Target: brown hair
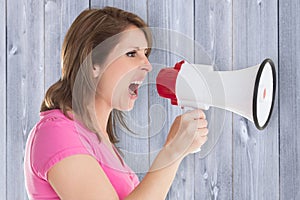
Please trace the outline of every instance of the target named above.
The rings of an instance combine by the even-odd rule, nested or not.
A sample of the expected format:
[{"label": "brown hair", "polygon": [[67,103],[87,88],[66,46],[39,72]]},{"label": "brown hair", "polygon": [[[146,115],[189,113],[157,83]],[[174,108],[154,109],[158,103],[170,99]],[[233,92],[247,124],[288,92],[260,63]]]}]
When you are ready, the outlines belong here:
[{"label": "brown hair", "polygon": [[[142,29],[148,42],[148,46],[151,47],[151,34],[148,30],[145,22],[141,18],[134,14],[117,8],[110,7],[106,7],[102,9],[89,9],[82,12],[74,21],[66,34],[62,47],[61,61],[62,69],[62,77],[48,89],[41,106],[40,112],[55,109],[60,109],[69,119],[68,111],[72,111],[78,114],[79,120],[91,131],[96,133],[100,132],[94,122],[95,116],[91,107],[91,101],[94,97],[97,83],[92,76],[92,70],[93,64],[99,64],[104,62],[107,56],[118,40],[113,43],[103,51],[92,52],[92,50],[109,38],[118,34],[125,30],[129,25],[134,25]],[[118,142],[115,132],[115,126],[117,122],[124,126],[128,131],[124,118],[123,112],[114,109],[110,114],[106,130],[112,143]],[[81,95],[74,96],[74,92]],[[97,133],[99,140],[102,138]]]}]

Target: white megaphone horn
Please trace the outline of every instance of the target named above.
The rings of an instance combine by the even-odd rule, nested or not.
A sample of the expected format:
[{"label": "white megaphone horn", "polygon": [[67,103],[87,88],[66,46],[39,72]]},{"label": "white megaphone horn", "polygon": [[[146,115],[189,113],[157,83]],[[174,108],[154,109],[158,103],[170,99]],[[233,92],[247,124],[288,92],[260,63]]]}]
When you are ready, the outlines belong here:
[{"label": "white megaphone horn", "polygon": [[156,81],[157,90],[160,96],[162,97],[171,99],[171,104],[185,107],[189,107],[207,109],[211,106],[221,108],[238,114],[246,118],[254,123],[256,127],[260,130],[264,129],[267,125],[271,116],[274,104],[276,85],[276,73],[274,64],[271,59],[265,59],[261,64],[251,67],[239,70],[229,71],[214,71],[213,66],[209,65],[190,64],[185,61],[182,61],[176,64],[174,68],[165,68],[161,69],[157,76]]}]

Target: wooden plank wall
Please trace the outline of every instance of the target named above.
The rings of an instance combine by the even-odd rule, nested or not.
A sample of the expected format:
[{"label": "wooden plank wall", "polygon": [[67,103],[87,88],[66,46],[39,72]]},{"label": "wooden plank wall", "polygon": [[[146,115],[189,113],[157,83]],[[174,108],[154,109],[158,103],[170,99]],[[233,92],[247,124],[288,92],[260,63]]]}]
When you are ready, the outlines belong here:
[{"label": "wooden plank wall", "polygon": [[296,0],[294,0],[287,2],[283,1],[279,1],[279,73],[279,101],[280,149],[280,199],[300,199],[300,136],[299,132],[300,128],[300,80],[300,72],[299,68],[300,64],[300,19],[299,15],[300,7],[300,2]]},{"label": "wooden plank wall", "polygon": [[[279,195],[279,143],[278,138],[279,134],[278,125],[278,101],[276,100],[272,118],[268,127],[264,131],[259,131],[255,128],[254,124],[249,122],[240,116],[234,115],[233,130],[234,137],[233,142],[233,199],[278,199]],[[265,58],[271,58],[278,67],[278,48],[277,16],[277,0],[270,1],[233,1],[233,66],[235,70],[258,64]]]},{"label": "wooden plank wall", "polygon": [[[0,136],[0,199],[27,199],[24,184],[23,165],[24,147],[28,133],[38,119],[39,108],[44,94],[48,87],[60,78],[60,52],[63,39],[68,28],[77,15],[84,9],[91,7],[115,6],[139,14],[150,26],[174,30],[195,43],[191,44],[167,30],[154,39],[156,43],[150,58],[153,68],[141,90],[141,95],[133,111],[127,113],[129,125],[138,135],[131,134],[119,127],[121,141],[119,145],[127,162],[138,174],[141,180],[163,143],[175,117],[185,111],[170,105],[169,101],[158,97],[155,87],[155,78],[161,67],[172,66],[178,61],[184,59],[195,63],[203,61],[203,56],[197,46],[202,46],[212,62],[218,70],[235,70],[258,64],[266,57],[272,58],[276,66],[279,86],[272,118],[267,129],[259,132],[252,123],[239,116],[223,110],[211,109],[206,112],[210,123],[210,141],[220,137],[217,144],[207,156],[202,152],[187,157],[180,167],[167,199],[171,200],[226,199],[300,199],[300,135],[296,133],[300,127],[299,123],[300,109],[300,71],[297,67],[300,63],[300,19],[298,15],[300,11],[300,3],[296,0],[287,1],[279,0],[253,0],[249,1],[225,0],[198,1],[194,0],[74,0],[60,0],[28,1],[6,0],[0,2],[0,93],[0,128],[3,132]],[[156,45],[163,49],[155,49]]]},{"label": "wooden plank wall", "polygon": [[7,173],[6,186],[7,199],[24,199],[26,195],[24,186],[23,163],[23,157],[25,144],[28,133],[33,125],[39,118],[39,106],[44,93],[44,84],[43,86],[44,77],[44,3],[41,1],[30,2],[25,0],[23,1],[7,1],[7,73],[7,84],[6,88],[7,98],[7,112],[6,116],[7,120],[7,137],[6,149],[7,153],[6,170]]},{"label": "wooden plank wall", "polygon": [[[232,114],[216,108],[212,108],[207,112],[208,116],[210,134],[208,142],[215,140],[220,136],[218,143],[208,156],[203,159],[201,155],[196,155],[195,166],[195,199],[232,199],[232,192],[233,188],[232,181],[232,126]],[[215,68],[219,70],[232,70],[232,1],[215,1],[195,1],[195,41],[205,49],[210,58],[210,62],[215,65]],[[199,53],[196,47],[195,58],[195,62],[198,63],[203,59],[198,57]]]},{"label": "wooden plank wall", "polygon": [[44,87],[46,92],[47,88],[59,79],[61,72],[61,64],[60,60],[61,56],[61,49],[64,37],[68,29],[73,21],[77,16],[80,12],[89,7],[89,0],[68,0],[58,1],[46,0],[44,5],[45,9],[45,22],[44,26],[45,32],[45,38],[44,55],[45,63],[44,68],[46,76],[44,78]]},{"label": "wooden plank wall", "polygon": [[1,1],[0,4],[0,10],[2,11],[0,14],[0,128],[1,132],[0,137],[0,171],[0,199],[6,199],[6,132],[7,134],[6,127],[6,1]]},{"label": "wooden plank wall", "polygon": [[[148,156],[149,146],[148,136],[149,128],[148,123],[149,119],[148,114],[148,94],[149,82],[147,77],[143,84],[140,88],[139,93],[139,98],[135,105],[134,109],[130,112],[125,112],[127,116],[126,119],[129,129],[133,131],[133,133],[125,129],[120,126],[117,126],[119,141],[120,139],[118,146],[127,161],[127,163],[137,174],[141,180],[145,174],[148,170],[150,165],[150,161]],[[146,23],[148,19],[147,12],[147,0],[135,0],[128,3],[127,1],[119,0],[107,1],[91,0],[91,8],[99,8],[107,6],[114,6],[134,13],[139,15]],[[138,114],[143,112],[143,115]],[[135,163],[139,163],[138,165]]]},{"label": "wooden plank wall", "polygon": [[[151,55],[150,60],[153,64],[153,70],[150,74],[150,82],[155,84],[156,76],[157,74],[162,67],[168,66],[172,66],[177,62],[183,59],[193,62],[193,45],[187,45],[180,35],[168,30],[175,30],[189,38],[193,39],[194,35],[194,26],[193,21],[194,15],[193,11],[194,3],[192,0],[181,0],[171,1],[173,0],[162,1],[148,0],[148,22],[150,27],[158,27],[157,33],[154,38],[155,44],[153,55]],[[184,112],[179,108],[171,106],[169,102],[163,99],[160,99],[156,93],[156,86],[152,84],[149,91],[150,99],[149,98],[151,112],[154,113],[151,118],[153,121],[153,126],[150,126],[150,146],[149,150],[151,154],[150,157],[151,162],[152,162],[156,154],[161,148],[163,146],[169,130],[176,116]],[[193,192],[189,192],[194,190],[194,179],[193,175],[194,171],[194,156],[192,155],[184,160],[178,171],[177,175],[169,192],[167,199],[193,199]],[[158,124],[159,129],[155,124]],[[161,124],[162,121],[166,123]],[[183,188],[180,190],[177,188]],[[162,111],[163,115],[160,114]],[[160,110],[158,105],[160,105]]]}]

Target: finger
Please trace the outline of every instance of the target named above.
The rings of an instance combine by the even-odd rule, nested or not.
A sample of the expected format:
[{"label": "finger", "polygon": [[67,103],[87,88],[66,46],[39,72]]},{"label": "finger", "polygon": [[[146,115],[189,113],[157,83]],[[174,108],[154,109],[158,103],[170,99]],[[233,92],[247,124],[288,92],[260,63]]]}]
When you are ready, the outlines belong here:
[{"label": "finger", "polygon": [[197,132],[199,136],[204,137],[208,135],[209,130],[206,128],[201,128],[203,129],[198,129]]},{"label": "finger", "polygon": [[208,139],[208,137],[207,136],[203,136],[202,139],[203,142],[202,145],[206,143]]},{"label": "finger", "polygon": [[206,119],[206,116],[203,110],[199,109],[194,109],[196,110],[191,110],[186,112],[184,115],[187,115],[185,116],[189,119]]},{"label": "finger", "polygon": [[189,120],[186,118],[185,118],[187,126],[187,130],[192,134],[194,134],[196,130],[197,132],[199,129],[206,128],[208,124],[207,120],[203,119]]},{"label": "finger", "polygon": [[201,136],[199,137],[203,137],[207,136],[209,131],[207,130],[209,129],[204,128],[202,129],[200,129],[196,131],[196,135]]},{"label": "finger", "polygon": [[206,128],[208,124],[207,120],[203,119],[199,119],[198,122],[197,127],[198,125],[198,129],[202,128]]},{"label": "finger", "polygon": [[193,118],[196,119],[206,119],[206,116],[203,110],[199,109],[197,109],[197,112],[199,112],[195,114],[198,114]]}]

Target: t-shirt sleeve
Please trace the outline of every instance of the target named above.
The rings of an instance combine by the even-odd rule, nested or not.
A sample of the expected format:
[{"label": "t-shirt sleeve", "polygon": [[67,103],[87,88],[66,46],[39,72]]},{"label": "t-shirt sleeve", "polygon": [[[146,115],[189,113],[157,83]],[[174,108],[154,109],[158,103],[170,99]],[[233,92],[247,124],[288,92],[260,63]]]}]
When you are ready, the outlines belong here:
[{"label": "t-shirt sleeve", "polygon": [[33,169],[37,175],[43,179],[48,181],[47,174],[50,168],[63,159],[69,156],[80,154],[90,154],[83,144],[82,140],[77,131],[75,126],[72,121],[68,121],[64,119],[56,118],[52,118],[54,119],[49,119],[41,124],[36,128],[35,133],[34,139],[32,144],[31,155],[32,164]]}]

